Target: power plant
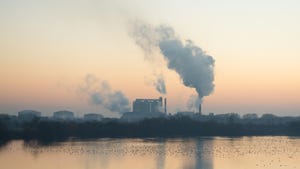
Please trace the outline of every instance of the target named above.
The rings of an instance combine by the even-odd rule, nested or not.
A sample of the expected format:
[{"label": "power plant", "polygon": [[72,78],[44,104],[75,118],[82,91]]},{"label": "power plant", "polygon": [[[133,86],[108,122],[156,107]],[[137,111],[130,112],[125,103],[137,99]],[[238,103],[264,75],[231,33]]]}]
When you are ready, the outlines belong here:
[{"label": "power plant", "polygon": [[[167,117],[168,116],[167,109],[167,98],[160,97],[157,99],[153,99],[139,98],[134,100],[132,104],[132,112],[126,112],[122,114],[121,119],[128,122],[137,121],[147,118]],[[189,116],[193,118],[195,117],[200,118],[198,117],[203,117],[202,110],[202,106],[200,102],[198,109],[199,110],[193,111],[179,111],[178,110],[177,115],[182,116]]]},{"label": "power plant", "polygon": [[157,99],[136,99],[133,103],[133,112],[148,113],[162,112],[166,113],[167,112],[166,97],[164,100],[164,105],[163,103],[163,99],[164,98],[160,97]]},{"label": "power plant", "polygon": [[166,109],[167,111],[166,104],[166,98],[165,101],[165,107],[163,104],[163,100],[161,96],[160,98],[156,99],[137,99],[133,102],[132,107],[132,111],[135,112],[145,113],[162,112],[164,109],[166,113]]},{"label": "power plant", "polygon": [[137,99],[133,102],[132,109],[133,107],[132,112],[127,112],[122,115],[121,119],[127,121],[136,121],[141,120],[147,118],[165,117],[167,114],[167,99],[165,98],[160,97],[157,99]]}]

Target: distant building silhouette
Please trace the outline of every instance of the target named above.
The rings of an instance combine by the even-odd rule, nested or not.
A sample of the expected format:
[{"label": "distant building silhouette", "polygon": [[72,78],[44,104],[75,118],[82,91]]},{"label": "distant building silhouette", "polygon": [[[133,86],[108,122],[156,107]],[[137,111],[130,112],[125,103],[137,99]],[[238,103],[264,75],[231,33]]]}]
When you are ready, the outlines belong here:
[{"label": "distant building silhouette", "polygon": [[160,99],[136,99],[133,103],[133,112],[140,112],[147,113],[158,112],[162,112],[162,97],[158,98]]},{"label": "distant building silhouette", "polygon": [[73,120],[74,118],[74,113],[70,111],[65,111],[66,110],[62,111],[58,111],[53,113],[53,119],[58,120]]},{"label": "distant building silhouette", "polygon": [[157,99],[136,99],[133,103],[133,111],[131,112],[127,112],[122,115],[121,119],[125,121],[138,121],[147,118],[164,117],[166,114],[167,109],[166,108],[166,99],[164,100],[165,104],[163,109],[163,98],[161,97]]},{"label": "distant building silhouette", "polygon": [[24,110],[19,112],[18,113],[18,119],[22,121],[32,121],[33,119],[41,117],[41,112],[32,110]]},{"label": "distant building silhouette", "polygon": [[87,114],[85,114],[84,117],[84,121],[100,121],[104,118],[103,115],[99,114],[91,113]]},{"label": "distant building silhouette", "polygon": [[195,112],[189,111],[179,111],[179,113],[178,111],[176,115],[179,116],[187,116],[192,118],[195,117]]}]

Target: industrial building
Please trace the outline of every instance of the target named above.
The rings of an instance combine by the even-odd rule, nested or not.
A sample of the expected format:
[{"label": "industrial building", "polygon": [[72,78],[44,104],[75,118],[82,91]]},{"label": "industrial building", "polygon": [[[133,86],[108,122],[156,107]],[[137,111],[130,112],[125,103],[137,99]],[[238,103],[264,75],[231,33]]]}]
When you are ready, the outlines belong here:
[{"label": "industrial building", "polygon": [[84,117],[84,121],[100,121],[104,118],[103,115],[99,114],[91,113],[87,114],[85,114]]},{"label": "industrial building", "polygon": [[147,118],[151,118],[162,117],[166,116],[167,110],[167,101],[165,97],[164,102],[163,104],[163,99],[164,98],[160,97],[157,99],[136,99],[133,103],[133,111],[131,112],[127,112],[122,115],[121,119],[127,121],[138,121]]},{"label": "industrial building", "polygon": [[136,99],[133,103],[133,112],[148,113],[159,112],[163,112],[164,110],[166,114],[166,97],[165,100],[165,106],[163,109],[163,100],[161,96],[160,98],[156,99]]},{"label": "industrial building", "polygon": [[53,113],[53,119],[58,120],[73,120],[74,118],[74,113],[69,111],[65,111],[66,110],[62,111],[58,111]]},{"label": "industrial building", "polygon": [[36,111],[32,110],[24,110],[19,112],[18,113],[18,118],[23,121],[30,121],[36,118],[42,117],[41,116],[41,112]]},{"label": "industrial building", "polygon": [[180,111],[176,113],[176,116],[187,116],[193,118],[195,116],[195,112],[191,111]]}]

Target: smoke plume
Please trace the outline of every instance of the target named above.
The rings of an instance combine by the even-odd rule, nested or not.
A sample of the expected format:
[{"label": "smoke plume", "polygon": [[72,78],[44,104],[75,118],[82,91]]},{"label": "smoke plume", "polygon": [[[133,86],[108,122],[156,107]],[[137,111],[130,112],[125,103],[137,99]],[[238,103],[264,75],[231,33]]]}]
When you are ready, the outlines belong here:
[{"label": "smoke plume", "polygon": [[156,88],[157,91],[162,94],[166,94],[166,89],[165,82],[164,78],[162,74],[158,75],[156,77],[156,82],[154,82],[154,84]]},{"label": "smoke plume", "polygon": [[116,91],[112,90],[110,86],[106,81],[102,81],[98,79],[93,75],[89,74],[90,75],[86,75],[84,83],[79,89],[82,92],[88,96],[88,99],[91,104],[98,105],[102,106],[111,111],[121,113],[128,112],[130,109],[129,103],[129,99],[121,92],[123,91]]},{"label": "smoke plume", "polygon": [[176,71],[179,75],[184,85],[195,89],[197,93],[200,100],[204,97],[209,95],[213,92],[214,88],[214,60],[212,56],[206,54],[201,48],[197,46],[190,40],[183,41],[176,36],[175,32],[172,27],[164,25],[160,25],[156,27],[140,21],[133,22],[133,29],[131,35],[134,39],[137,45],[141,47],[146,53],[151,53],[155,50],[158,49],[163,56],[167,63],[167,67],[172,70]]},{"label": "smoke plume", "polygon": [[197,112],[199,109],[199,104],[201,104],[201,101],[197,95],[191,95],[188,100],[187,103],[187,107],[189,111]]},{"label": "smoke plume", "polygon": [[[154,80],[150,80],[153,82],[147,83],[155,87],[156,90],[161,94],[165,94],[167,93],[164,76],[161,70],[158,70],[162,68],[161,61],[163,61],[160,57],[158,58],[159,55],[156,53],[157,43],[159,37],[157,33],[154,29],[152,29],[151,25],[141,22],[134,22],[132,29],[131,27],[129,32],[130,36],[134,38],[136,43],[144,52],[145,60],[152,64],[154,71],[155,72],[151,78],[155,78]],[[158,75],[157,72],[161,72]]]}]

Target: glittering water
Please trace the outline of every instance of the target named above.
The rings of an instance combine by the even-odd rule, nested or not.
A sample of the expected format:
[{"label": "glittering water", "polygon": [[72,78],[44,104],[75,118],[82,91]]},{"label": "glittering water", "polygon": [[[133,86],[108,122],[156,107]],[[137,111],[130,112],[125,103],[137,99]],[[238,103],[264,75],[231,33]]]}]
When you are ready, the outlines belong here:
[{"label": "glittering water", "polygon": [[74,141],[57,142],[44,145],[34,141],[26,142],[19,140],[15,140],[0,146],[0,169],[86,169],[300,169],[300,137],[241,137],[235,138],[213,137],[206,138],[202,137],[200,138],[168,139],[104,139],[85,141]]}]

